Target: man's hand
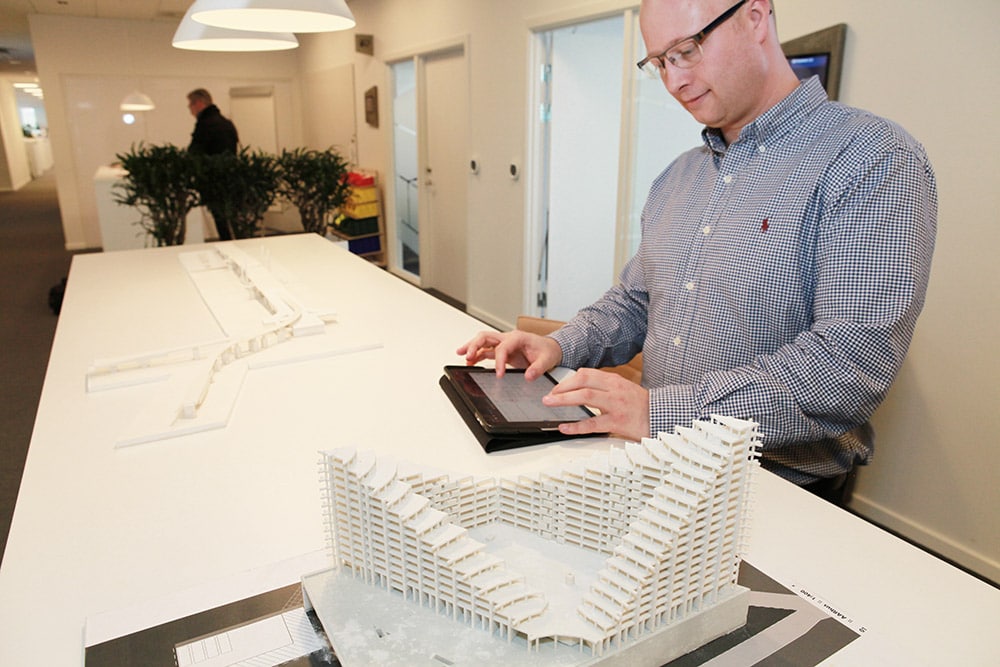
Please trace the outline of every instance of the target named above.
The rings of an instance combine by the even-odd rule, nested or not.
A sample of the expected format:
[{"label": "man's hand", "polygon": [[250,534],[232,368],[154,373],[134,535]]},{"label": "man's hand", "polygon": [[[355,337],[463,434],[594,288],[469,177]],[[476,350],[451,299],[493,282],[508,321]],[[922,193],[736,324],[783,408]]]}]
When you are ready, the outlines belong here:
[{"label": "man's hand", "polygon": [[559,432],[570,435],[582,435],[592,433],[608,433],[628,439],[637,441],[649,436],[649,394],[647,389],[614,373],[594,369],[584,368],[557,385],[543,400],[543,404],[554,407],[561,406],[585,405],[598,409],[602,414],[582,421],[560,424]]},{"label": "man's hand", "polygon": [[516,330],[507,333],[481,332],[457,350],[457,354],[466,356],[466,365],[473,365],[485,359],[495,359],[497,376],[503,376],[507,365],[525,369],[525,379],[530,380],[536,379],[559,364],[562,358],[562,350],[554,339]]}]

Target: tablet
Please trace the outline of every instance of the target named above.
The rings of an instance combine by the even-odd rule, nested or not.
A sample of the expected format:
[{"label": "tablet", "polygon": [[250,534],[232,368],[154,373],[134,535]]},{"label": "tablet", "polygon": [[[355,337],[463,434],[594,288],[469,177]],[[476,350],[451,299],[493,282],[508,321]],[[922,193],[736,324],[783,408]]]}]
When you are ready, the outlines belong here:
[{"label": "tablet", "polygon": [[492,434],[526,434],[558,431],[558,424],[566,422],[579,421],[595,415],[583,406],[551,407],[543,405],[542,400],[558,382],[547,373],[533,381],[526,381],[523,369],[508,369],[503,377],[497,377],[494,369],[474,366],[444,366],[445,375],[471,413],[486,432]]}]

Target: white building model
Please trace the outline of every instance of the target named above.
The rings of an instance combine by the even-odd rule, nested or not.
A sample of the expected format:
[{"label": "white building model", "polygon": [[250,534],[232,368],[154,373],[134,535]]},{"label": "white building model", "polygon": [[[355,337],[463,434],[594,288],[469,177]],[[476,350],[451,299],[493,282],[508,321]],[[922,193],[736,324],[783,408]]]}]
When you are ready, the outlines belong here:
[{"label": "white building model", "polygon": [[[401,475],[395,466],[346,448],[323,453],[322,465],[325,489],[325,525],[336,567],[371,585],[401,593],[407,604],[420,605],[506,641],[526,642],[529,652],[547,645],[571,644],[595,657],[612,654],[652,633],[668,630],[746,592],[736,582],[748,517],[753,476],[756,469],[758,436],[755,423],[724,417],[714,418],[574,463],[559,472],[516,479],[456,479],[424,472]],[[572,545],[606,557],[588,589],[578,594],[574,613],[558,612],[555,602],[470,535],[470,529],[500,523],[562,545]],[[699,638],[685,637],[685,652],[746,623],[746,595],[739,613]],[[685,636],[699,624],[685,623]]]}]

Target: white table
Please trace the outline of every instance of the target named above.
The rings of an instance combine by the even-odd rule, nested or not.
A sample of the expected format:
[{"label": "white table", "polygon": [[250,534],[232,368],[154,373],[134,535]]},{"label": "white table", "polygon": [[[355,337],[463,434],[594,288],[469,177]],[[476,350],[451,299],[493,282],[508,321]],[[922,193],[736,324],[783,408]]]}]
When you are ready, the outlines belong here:
[{"label": "white table", "polygon": [[[117,450],[113,443],[124,422],[155,394],[155,386],[87,394],[83,377],[91,361],[218,338],[220,331],[176,257],[191,248],[168,248],[77,256],[74,260],[0,576],[0,665],[82,665],[85,623],[92,634],[109,631],[100,620],[124,609],[139,628],[291,582],[324,563],[316,451],[340,445],[374,449],[385,455],[472,474],[531,472],[609,445],[606,441],[536,447],[486,456],[436,384],[444,364],[455,362],[454,349],[483,325],[316,235],[299,235],[234,242],[245,252],[264,256],[334,302],[343,331],[364,332],[377,349],[250,372],[227,428]],[[761,474],[749,561],[783,583],[804,586],[870,629],[826,664],[995,664],[1000,652],[992,635],[1000,625],[1000,592],[773,476]]]}]

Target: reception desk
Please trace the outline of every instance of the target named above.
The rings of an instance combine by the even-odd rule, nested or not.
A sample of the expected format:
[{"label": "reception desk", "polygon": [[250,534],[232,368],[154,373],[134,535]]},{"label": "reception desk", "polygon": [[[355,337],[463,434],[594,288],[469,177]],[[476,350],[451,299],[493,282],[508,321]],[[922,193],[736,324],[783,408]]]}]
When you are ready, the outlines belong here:
[{"label": "reception desk", "polygon": [[[528,474],[617,445],[613,440],[574,441],[485,455],[437,384],[443,365],[457,361],[453,350],[484,325],[314,234],[231,242],[233,246],[267,264],[289,290],[331,305],[337,316],[324,335],[344,338],[343,352],[249,371],[226,424],[220,428],[128,447],[117,447],[122,430],[158,395],[155,383],[88,393],[85,378],[93,361],[177,348],[220,337],[220,329],[179,259],[184,247],[75,256],[0,575],[0,665],[82,665],[85,636],[113,632],[104,621],[112,616],[128,618],[138,629],[294,581],[325,563],[317,451],[345,446],[375,451],[384,456],[474,475]],[[994,665],[999,654],[993,636],[1000,623],[1000,591],[769,474],[761,472],[747,561],[789,587],[802,587],[852,617],[866,632],[823,664]]]},{"label": "reception desk", "polygon": [[[138,224],[140,213],[136,208],[118,204],[115,200],[114,189],[122,180],[127,172],[119,166],[100,166],[93,176],[96,203],[101,234],[102,248],[105,252],[121,250],[140,249],[152,244],[152,239]],[[203,243],[206,237],[206,214],[202,208],[195,208],[190,211],[187,217],[185,244]]]},{"label": "reception desk", "polygon": [[32,178],[38,178],[53,167],[53,157],[51,143],[47,135],[42,137],[26,138],[24,140],[30,171]]}]

